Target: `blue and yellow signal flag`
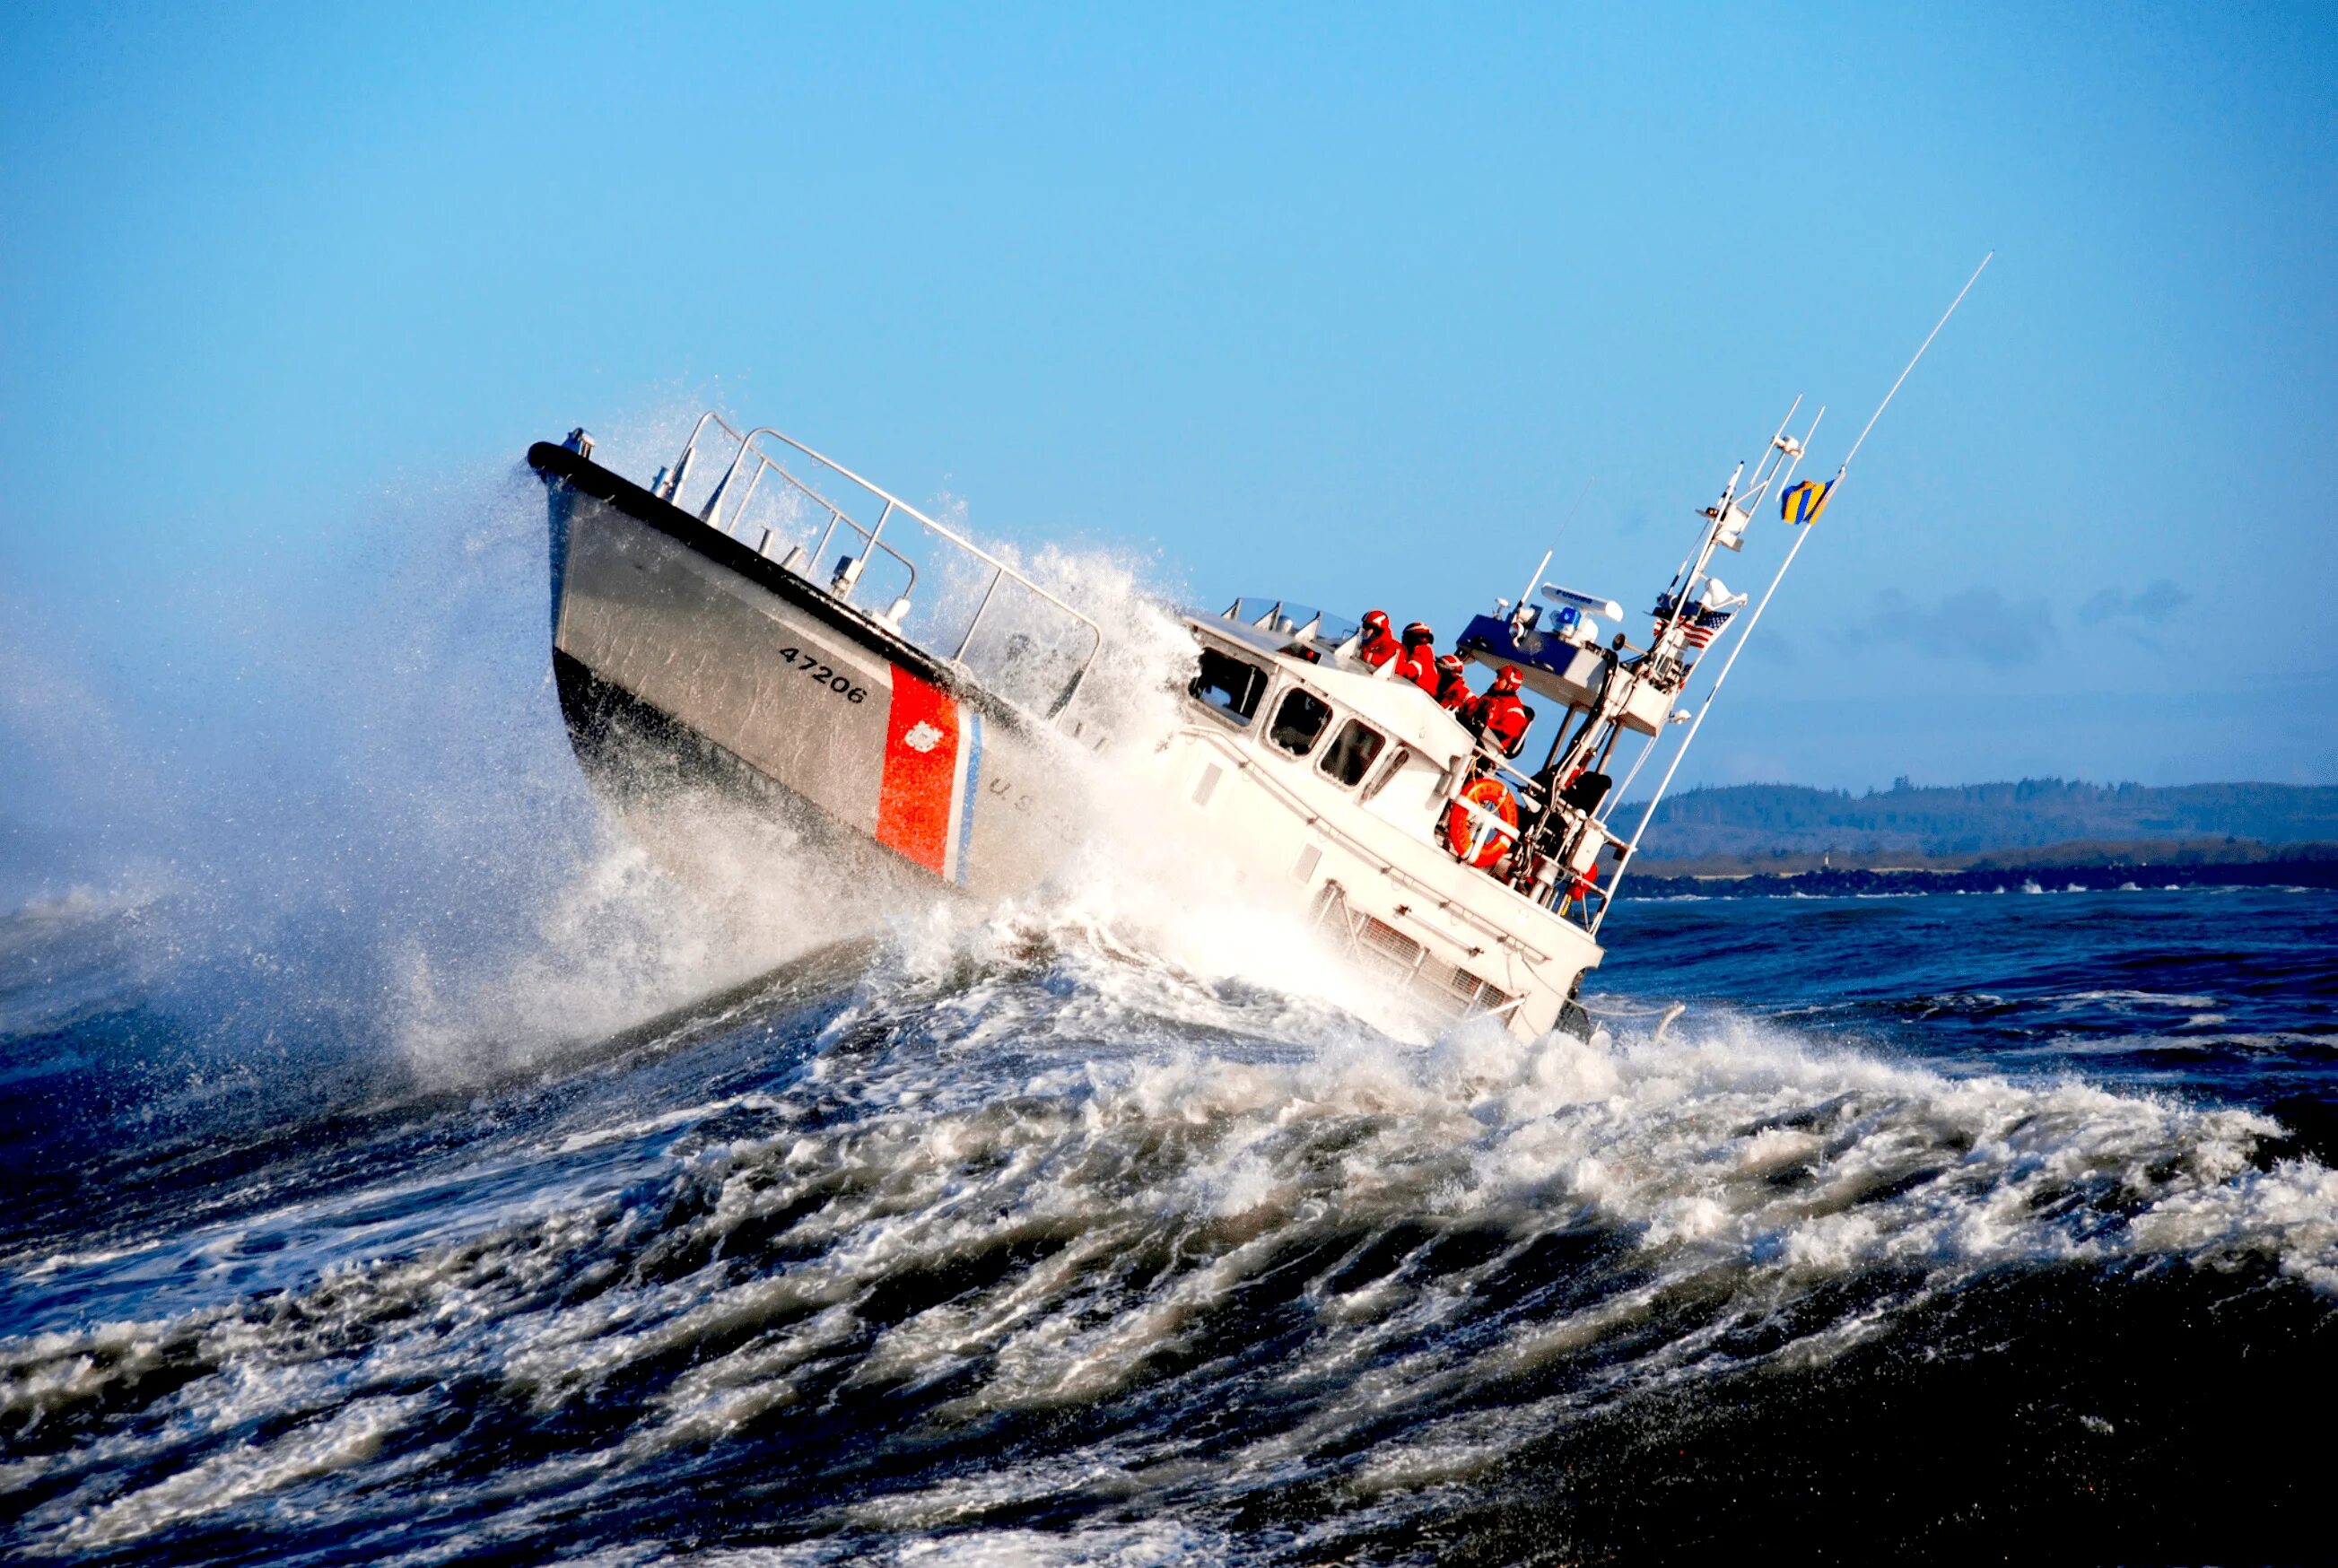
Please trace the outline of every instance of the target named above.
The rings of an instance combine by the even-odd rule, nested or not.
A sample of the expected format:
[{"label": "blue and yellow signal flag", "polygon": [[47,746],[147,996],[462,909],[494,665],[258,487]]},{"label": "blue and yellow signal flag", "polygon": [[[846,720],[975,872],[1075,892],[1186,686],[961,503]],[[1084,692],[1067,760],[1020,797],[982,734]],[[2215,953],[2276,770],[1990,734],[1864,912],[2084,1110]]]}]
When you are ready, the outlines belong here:
[{"label": "blue and yellow signal flag", "polygon": [[1786,523],[1798,524],[1815,522],[1824,508],[1832,482],[1803,481],[1789,487],[1782,496],[1782,517]]}]

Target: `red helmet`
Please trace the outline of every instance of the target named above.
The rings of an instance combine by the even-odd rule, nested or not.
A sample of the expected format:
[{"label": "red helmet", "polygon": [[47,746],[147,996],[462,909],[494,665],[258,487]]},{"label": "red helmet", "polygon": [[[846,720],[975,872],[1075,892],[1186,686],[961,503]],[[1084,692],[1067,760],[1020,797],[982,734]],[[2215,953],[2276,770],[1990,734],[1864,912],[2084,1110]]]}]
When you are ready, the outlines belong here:
[{"label": "red helmet", "polygon": [[1401,641],[1408,645],[1423,642],[1433,642],[1435,635],[1431,628],[1422,622],[1415,622],[1409,624],[1404,630]]},{"label": "red helmet", "polygon": [[1385,633],[1389,628],[1389,619],[1384,610],[1373,609],[1366,612],[1362,618],[1362,624],[1364,628]]},{"label": "red helmet", "polygon": [[1498,673],[1492,686],[1492,691],[1505,692],[1516,691],[1523,684],[1522,671],[1516,665],[1504,665]]},{"label": "red helmet", "polygon": [[1459,675],[1464,668],[1464,662],[1458,654],[1449,653],[1439,658],[1436,662],[1436,668],[1442,673],[1449,675]]}]

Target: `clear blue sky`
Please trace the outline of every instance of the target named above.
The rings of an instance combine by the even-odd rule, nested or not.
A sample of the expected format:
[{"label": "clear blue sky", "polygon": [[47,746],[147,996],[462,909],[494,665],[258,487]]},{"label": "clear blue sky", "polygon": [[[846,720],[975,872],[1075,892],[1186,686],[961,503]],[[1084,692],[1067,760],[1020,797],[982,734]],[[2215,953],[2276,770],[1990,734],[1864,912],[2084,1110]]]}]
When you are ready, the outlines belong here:
[{"label": "clear blue sky", "polygon": [[796,434],[913,497],[961,496],[980,532],[1128,550],[1164,589],[1204,602],[1262,591],[1458,625],[1526,573],[1587,482],[1557,572],[1640,611],[1677,558],[1690,516],[1800,392],[1832,405],[1813,471],[1823,473],[1980,253],[1999,259],[1876,435],[1704,742],[1696,776],[1862,785],[2055,773],[2095,779],[2338,780],[2338,663],[2326,606],[2338,570],[2338,11],[2324,5],[1655,8],[615,7],[10,6],[0,26],[0,672],[23,693],[52,653],[134,713],[175,682],[150,661],[297,663],[309,652],[219,623],[215,581],[317,607],[364,594],[383,495],[500,467],[576,422],[634,445],[702,398]]}]

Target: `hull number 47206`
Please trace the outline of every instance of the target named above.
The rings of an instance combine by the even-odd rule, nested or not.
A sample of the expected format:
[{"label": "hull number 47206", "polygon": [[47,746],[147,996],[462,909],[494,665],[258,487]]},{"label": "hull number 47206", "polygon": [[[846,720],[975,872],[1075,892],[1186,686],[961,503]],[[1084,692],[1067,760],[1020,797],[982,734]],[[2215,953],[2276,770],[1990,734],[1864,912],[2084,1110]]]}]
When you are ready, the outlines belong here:
[{"label": "hull number 47206", "polygon": [[817,682],[822,683],[851,702],[858,703],[866,701],[867,689],[853,684],[849,676],[840,673],[831,666],[791,646],[779,650],[779,656]]}]

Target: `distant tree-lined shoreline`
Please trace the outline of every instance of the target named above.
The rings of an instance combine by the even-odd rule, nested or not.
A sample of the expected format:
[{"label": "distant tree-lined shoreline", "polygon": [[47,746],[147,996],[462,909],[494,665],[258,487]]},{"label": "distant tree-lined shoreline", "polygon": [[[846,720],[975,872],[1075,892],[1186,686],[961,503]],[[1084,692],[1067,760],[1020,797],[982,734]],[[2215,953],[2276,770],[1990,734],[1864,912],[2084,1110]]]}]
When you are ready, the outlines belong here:
[{"label": "distant tree-lined shoreline", "polygon": [[[2068,865],[2247,864],[2288,858],[2286,847],[2338,842],[2338,787],[2245,783],[2176,786],[2100,785],[2055,779],[1947,787],[1918,787],[1902,778],[1891,789],[1860,794],[1790,785],[1748,785],[1691,789],[1664,800],[1643,842],[1637,871],[1714,876],[1842,868],[1963,869],[1991,861]],[[1636,822],[1636,808],[1627,805],[1617,818]]]}]

